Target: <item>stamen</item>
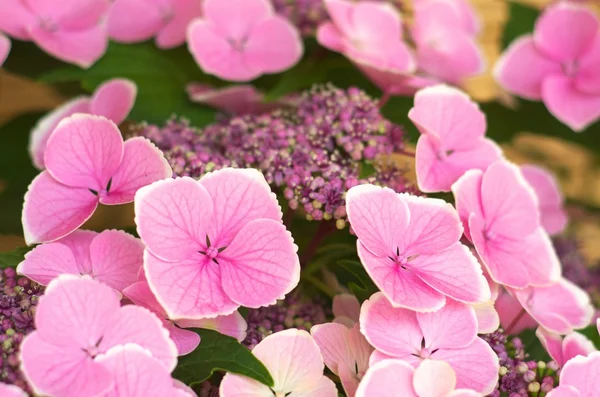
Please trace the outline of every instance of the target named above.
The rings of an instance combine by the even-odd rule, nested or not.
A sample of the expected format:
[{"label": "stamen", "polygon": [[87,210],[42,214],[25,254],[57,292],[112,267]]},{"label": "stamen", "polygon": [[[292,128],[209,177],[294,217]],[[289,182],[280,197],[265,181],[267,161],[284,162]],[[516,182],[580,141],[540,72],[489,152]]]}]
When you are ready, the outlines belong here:
[{"label": "stamen", "polygon": [[92,189],[88,189],[90,192],[96,196],[98,196],[98,192]]}]

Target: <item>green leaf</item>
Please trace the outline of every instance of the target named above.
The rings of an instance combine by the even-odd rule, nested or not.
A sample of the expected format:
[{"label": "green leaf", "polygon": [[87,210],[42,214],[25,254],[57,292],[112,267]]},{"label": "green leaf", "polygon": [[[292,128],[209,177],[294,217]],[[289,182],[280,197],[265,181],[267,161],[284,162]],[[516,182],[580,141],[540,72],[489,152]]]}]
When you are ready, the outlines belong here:
[{"label": "green leaf", "polygon": [[174,114],[188,118],[195,126],[202,126],[213,121],[215,111],[207,107],[200,106],[189,101],[185,89],[188,83],[196,81],[209,81],[209,77],[203,74],[193,60],[187,49],[183,47],[167,50],[158,49],[153,43],[149,42],[130,45],[120,44],[111,42],[105,55],[89,69],[85,70],[72,66],[67,66],[50,71],[41,77],[42,81],[53,83],[72,81],[80,81],[83,87],[89,91],[93,91],[97,86],[109,79],[119,77],[131,79],[138,85],[138,96],[129,118],[134,120],[155,123],[162,123]]},{"label": "green leaf", "polygon": [[597,324],[594,324],[589,326],[584,329],[578,331],[587,337],[593,342],[596,347],[596,348],[600,350],[600,336],[599,331],[596,325]]},{"label": "green leaf", "polygon": [[528,360],[549,362],[551,359],[545,348],[543,346],[536,335],[534,329],[526,329],[518,335],[522,342],[524,346],[525,352],[529,355]]},{"label": "green leaf", "polygon": [[12,73],[31,78],[36,80],[41,75],[53,69],[58,68],[68,67],[69,65],[52,57],[40,49],[37,45],[32,42],[26,42],[13,39],[12,42],[10,54],[3,66],[3,68]]},{"label": "green leaf", "polygon": [[179,358],[178,365],[173,373],[174,377],[189,385],[197,384],[207,379],[216,371],[225,371],[249,377],[269,386],[273,386],[274,382],[272,377],[264,365],[253,355],[249,349],[242,345],[234,338],[224,335],[212,330],[202,329],[192,329],[201,336],[201,344],[191,353]]},{"label": "green leaf", "polygon": [[25,254],[35,247],[18,247],[12,251],[6,252],[0,252],[0,269],[12,268],[16,268],[19,263],[23,261]]},{"label": "green leaf", "polygon": [[374,293],[378,291],[378,289],[366,272],[361,263],[355,260],[341,260],[336,263],[336,266],[330,266],[330,270],[337,276],[339,282],[346,285],[357,298],[361,302],[369,298]]},{"label": "green leaf", "polygon": [[314,258],[303,271],[303,274],[311,274],[329,264],[335,263],[342,259],[347,259],[352,257],[356,258],[356,244],[335,242],[321,246],[317,251]]},{"label": "green leaf", "polygon": [[505,48],[518,37],[522,35],[531,33],[533,30],[535,22],[539,14],[539,10],[519,3],[509,2],[509,17],[505,26],[502,38],[503,49]]}]

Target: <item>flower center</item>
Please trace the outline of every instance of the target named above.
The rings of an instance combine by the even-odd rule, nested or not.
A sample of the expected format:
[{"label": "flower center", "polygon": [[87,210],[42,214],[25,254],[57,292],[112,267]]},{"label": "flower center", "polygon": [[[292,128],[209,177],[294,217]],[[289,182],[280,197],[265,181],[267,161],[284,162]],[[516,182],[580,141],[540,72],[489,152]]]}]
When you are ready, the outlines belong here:
[{"label": "flower center", "polygon": [[241,52],[244,50],[247,43],[248,39],[247,37],[243,37],[239,39],[229,38],[227,40],[234,50]]},{"label": "flower center", "polygon": [[96,343],[95,345],[92,345],[87,348],[83,348],[82,350],[86,352],[92,359],[100,353],[99,346],[102,341],[103,337],[100,337]]},{"label": "flower center", "polygon": [[433,354],[437,352],[439,349],[429,349],[431,348],[426,346],[425,338],[423,337],[421,342],[421,346],[420,349],[417,349],[417,353],[413,353],[412,355],[419,358],[424,359],[430,358]]},{"label": "flower center", "polygon": [[562,70],[565,75],[572,78],[576,76],[579,70],[579,66],[578,61],[574,60],[572,61],[566,62],[561,65]]},{"label": "flower center", "polygon": [[411,255],[406,257],[402,255],[400,255],[399,248],[398,246],[395,255],[388,256],[389,259],[396,264],[401,268],[405,270],[409,270],[408,265],[408,263],[415,259],[419,256],[419,254]]},{"label": "flower center", "polygon": [[164,6],[160,6],[159,13],[160,13],[163,24],[168,24],[174,17],[175,13],[172,7],[170,6],[162,5]]},{"label": "flower center", "polygon": [[39,21],[39,25],[41,29],[46,31],[49,32],[55,32],[59,29],[58,24],[57,24],[51,19],[47,17],[41,17]]},{"label": "flower center", "polygon": [[198,253],[204,255],[214,262],[214,263],[219,264],[218,260],[216,259],[219,253],[223,251],[228,247],[224,247],[218,248],[212,245],[210,239],[208,235],[206,235],[206,249],[202,251],[198,251]]},{"label": "flower center", "polygon": [[207,256],[211,259],[212,259],[216,258],[219,252],[218,251],[214,246],[210,246],[212,247],[208,247],[206,251],[206,256]]}]

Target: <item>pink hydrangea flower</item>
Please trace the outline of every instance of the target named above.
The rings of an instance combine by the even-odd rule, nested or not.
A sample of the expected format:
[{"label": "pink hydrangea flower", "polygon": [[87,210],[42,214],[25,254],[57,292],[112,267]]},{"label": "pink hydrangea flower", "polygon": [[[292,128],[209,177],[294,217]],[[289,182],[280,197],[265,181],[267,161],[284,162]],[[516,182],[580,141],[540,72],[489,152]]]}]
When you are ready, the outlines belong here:
[{"label": "pink hydrangea flower", "polygon": [[137,280],[137,275],[143,263],[143,256],[144,246],[140,240],[127,233],[117,230],[106,230],[100,233],[84,230],[78,230],[57,241],[40,245],[25,255],[25,259],[18,265],[17,272],[43,285],[47,285],[54,279],[63,274],[81,275],[86,274],[120,292]]},{"label": "pink hydrangea flower", "polygon": [[361,333],[359,324],[355,324],[350,328],[338,323],[327,323],[313,326],[311,329],[311,334],[319,347],[322,354],[325,364],[333,373],[339,377],[345,392],[348,397],[354,397],[355,393],[360,381],[369,367],[369,358],[374,349],[367,341]]},{"label": "pink hydrangea flower", "polygon": [[592,341],[583,335],[577,332],[572,332],[566,335],[564,338],[559,335],[546,330],[542,327],[538,327],[536,331],[538,338],[553,360],[561,367],[571,359],[579,355],[583,356],[587,356],[591,353],[597,351]]},{"label": "pink hydrangea flower", "polygon": [[146,309],[131,305],[121,307],[118,297],[111,288],[86,276],[61,275],[50,283],[45,293],[40,299],[35,316],[36,330],[25,337],[21,346],[21,354],[22,370],[36,394],[64,397],[98,396],[110,390],[115,385],[115,379],[109,370],[97,358],[115,346],[134,343],[148,350],[170,373],[176,365],[177,349],[157,317]]},{"label": "pink hydrangea flower", "polygon": [[571,332],[575,329],[581,329],[590,324],[594,311],[589,295],[583,289],[562,277],[557,283],[542,287],[528,287],[520,290],[507,288],[507,292],[501,295],[496,302],[496,308],[500,316],[501,323],[506,332],[517,333],[526,328],[532,328],[538,324],[550,331],[560,334],[566,334]]},{"label": "pink hydrangea flower", "polygon": [[294,329],[290,329],[267,336],[251,352],[267,367],[275,382],[272,388],[249,378],[231,373],[226,374],[220,386],[220,397],[259,397],[270,396],[327,397],[337,397],[338,393],[334,383],[327,377],[323,375],[324,366],[323,361],[319,348],[311,336],[305,331]]},{"label": "pink hydrangea flower", "polygon": [[421,313],[401,308],[394,308],[382,293],[377,293],[362,304],[360,320],[361,332],[376,350],[371,357],[371,364],[386,358],[396,358],[406,361],[416,367],[425,359],[447,361],[456,373],[458,387],[472,389],[485,395],[490,394],[496,385],[499,366],[498,357],[486,342],[477,337],[477,321],[473,308],[468,305],[451,300],[440,310],[428,313]]},{"label": "pink hydrangea flower", "polygon": [[4,384],[6,383],[0,383],[0,395],[4,397],[27,397],[27,394],[22,390],[18,387],[14,385]]},{"label": "pink hydrangea flower", "polygon": [[276,14],[270,1],[266,0],[203,0],[203,19],[197,19],[190,24],[187,31],[188,47],[196,61],[205,72],[229,81],[248,81],[256,78],[265,73],[279,73],[295,65],[302,58],[303,46],[298,30],[285,18]]},{"label": "pink hydrangea flower", "polygon": [[343,54],[353,62],[372,80],[385,92],[399,93],[412,92],[430,82],[418,79],[410,74],[416,70],[416,64],[413,56],[407,45],[402,40],[402,23],[400,15],[396,9],[389,4],[373,2],[352,2],[344,0],[325,0],[325,5],[332,21],[323,23],[318,29],[317,38],[320,44],[329,49]]},{"label": "pink hydrangea flower", "polygon": [[411,31],[416,48],[416,56],[419,69],[427,75],[439,80],[453,84],[460,84],[465,78],[482,73],[485,68],[485,62],[482,52],[477,43],[474,32],[476,16],[468,3],[461,0],[448,1],[444,0],[421,0],[414,3],[413,23]]},{"label": "pink hydrangea flower", "polygon": [[350,328],[359,321],[360,311],[360,304],[357,298],[353,294],[343,293],[334,296],[332,304],[332,310],[334,317],[334,322],[345,325]]},{"label": "pink hydrangea flower", "polygon": [[117,345],[105,353],[97,356],[95,361],[108,371],[114,380],[114,386],[109,391],[101,397],[139,397],[154,396],[177,397],[192,397],[196,396],[176,386],[169,370],[146,349],[136,344]]},{"label": "pink hydrangea flower", "polygon": [[136,192],[140,187],[172,175],[172,170],[161,152],[147,139],[140,137],[131,138],[124,142],[119,130],[113,122],[101,116],[76,114],[60,122],[48,140],[44,156],[46,168],[31,183],[25,197],[22,219],[25,239],[28,244],[53,241],[71,233],[91,217],[99,203],[110,205],[124,204],[133,201]]},{"label": "pink hydrangea flower", "polygon": [[35,166],[40,170],[45,168],[44,157],[47,143],[50,136],[59,123],[63,119],[76,113],[87,113],[106,117],[118,125],[123,122],[133,107],[137,93],[137,87],[132,81],[125,79],[111,79],[99,86],[91,97],[81,96],[73,99],[41,118],[31,132],[29,146],[29,151]]},{"label": "pink hydrangea flower", "polygon": [[477,397],[482,395],[471,389],[456,389],[457,381],[456,373],[449,364],[443,361],[426,359],[415,369],[405,361],[393,359],[389,359],[377,363],[368,370],[358,389],[356,397],[393,397],[397,396],[408,397]]},{"label": "pink hydrangea flower", "polygon": [[179,355],[186,355],[196,349],[200,342],[200,336],[195,332],[183,329],[184,328],[199,328],[212,329],[235,338],[240,342],[244,340],[246,336],[247,325],[243,317],[237,312],[224,316],[219,316],[213,319],[189,320],[182,319],[177,321],[169,320],[167,315],[164,309],[156,299],[149,287],[147,281],[139,281],[124,289],[123,294],[130,300],[137,305],[147,308],[160,318],[164,326],[169,332],[178,349]]},{"label": "pink hydrangea flower", "polygon": [[7,58],[11,48],[11,43],[9,39],[1,33],[0,34],[0,67],[1,67]]},{"label": "pink hydrangea flower", "polygon": [[418,141],[416,151],[416,170],[419,189],[425,192],[449,191],[453,183],[468,170],[473,169],[485,170],[490,164],[502,157],[501,149],[491,140],[485,137],[486,127],[485,115],[473,101],[463,91],[443,85],[437,85],[420,90],[415,96],[414,106],[409,112],[409,118],[417,127],[421,134]]},{"label": "pink hydrangea flower", "polygon": [[139,234],[146,246],[144,269],[149,286],[170,319],[197,319],[230,314],[242,305],[255,308],[272,304],[294,288],[299,280],[300,268],[296,245],[282,222],[282,214],[275,196],[261,173],[253,169],[236,169],[226,168],[205,175],[198,181],[187,177],[160,181],[141,189],[136,195],[135,203],[136,221]]},{"label": "pink hydrangea flower", "polygon": [[469,303],[483,302],[490,299],[490,291],[479,264],[468,248],[459,242],[463,229],[456,212],[451,205],[441,200],[394,193],[392,189],[370,185],[359,185],[350,189],[346,196],[348,218],[358,238],[357,247],[360,260],[374,282],[394,306],[420,311],[432,311],[440,308],[446,303],[446,296]]},{"label": "pink hydrangea flower", "polygon": [[600,373],[600,352],[595,352],[586,357],[581,356],[574,357],[566,363],[560,374],[560,386],[548,392],[547,397],[593,397],[597,396],[600,389],[600,376],[597,375]]},{"label": "pink hydrangea flower", "polygon": [[473,243],[482,262],[486,266],[492,281],[516,288],[524,288],[530,285],[537,286],[549,285],[559,280],[561,272],[560,263],[547,234],[540,225],[538,203],[535,194],[516,166],[500,159],[485,170],[469,170],[456,182],[452,185],[457,210],[465,230],[465,236]]},{"label": "pink hydrangea flower", "polygon": [[564,199],[557,181],[551,173],[544,168],[534,165],[523,165],[519,167],[525,179],[534,190],[538,200],[541,224],[549,235],[561,233],[567,225],[568,219],[564,206]]},{"label": "pink hydrangea flower", "polygon": [[[600,30],[598,18],[584,5],[571,2],[557,2],[547,8],[537,20],[533,34],[522,36],[512,43],[495,66],[494,74],[497,81],[509,92],[531,100],[542,100],[547,108],[555,117],[575,131],[581,131],[600,117],[600,47]],[[569,32],[568,36],[561,32]]]},{"label": "pink hydrangea flower", "polygon": [[115,0],[107,17],[107,28],[110,38],[116,41],[126,43],[134,43],[148,40],[154,37],[156,44],[159,48],[166,49],[176,47],[185,43],[187,26],[194,19],[201,15],[201,1],[197,0]]},{"label": "pink hydrangea flower", "polygon": [[4,0],[0,12],[0,30],[17,39],[32,41],[47,53],[61,60],[78,65],[83,68],[88,68],[94,63],[105,53],[108,43],[108,38],[103,20],[111,4],[109,0]]}]

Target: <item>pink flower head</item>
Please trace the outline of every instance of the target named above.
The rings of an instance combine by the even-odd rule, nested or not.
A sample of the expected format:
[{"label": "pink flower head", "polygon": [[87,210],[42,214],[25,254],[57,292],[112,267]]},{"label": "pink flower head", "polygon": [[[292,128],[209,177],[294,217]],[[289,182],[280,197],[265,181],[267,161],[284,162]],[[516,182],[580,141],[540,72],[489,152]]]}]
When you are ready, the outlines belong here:
[{"label": "pink flower head", "polygon": [[343,0],[325,0],[325,5],[332,21],[321,24],[318,29],[317,36],[319,43],[330,50],[342,53],[353,62],[384,91],[393,93],[400,92],[407,92],[406,87],[411,86],[415,88],[422,86],[418,80],[410,75],[417,67],[408,46],[402,41],[402,23],[400,15],[396,9],[390,4],[374,2],[354,2]]},{"label": "pink flower head", "polygon": [[449,191],[453,183],[467,171],[471,169],[484,170],[491,164],[502,156],[500,148],[491,140],[485,137],[486,127],[485,115],[473,101],[463,91],[443,85],[437,85],[420,90],[415,96],[414,106],[409,112],[409,118],[417,127],[421,134],[418,141],[416,151],[416,169],[419,188],[425,192]]},{"label": "pink flower head", "polygon": [[458,0],[453,1],[441,0],[422,0],[415,2],[413,18],[412,35],[416,48],[416,55],[419,69],[433,78],[453,84],[459,84],[467,77],[482,73],[485,67],[485,63],[482,52],[478,45],[473,33],[474,25],[472,19],[476,18],[468,3]]},{"label": "pink flower head", "polygon": [[564,200],[557,182],[553,175],[548,171],[541,167],[533,165],[523,165],[519,167],[525,179],[534,190],[538,200],[541,224],[549,235],[561,233],[565,228],[568,222],[568,218],[565,209],[563,208]]},{"label": "pink flower head", "polygon": [[1,33],[0,34],[0,67],[1,67],[7,58],[11,48],[11,43],[9,39]]},{"label": "pink flower head", "polygon": [[452,185],[457,210],[464,227],[466,237],[473,243],[482,262],[486,267],[490,276],[494,282],[516,288],[524,288],[530,285],[537,286],[549,285],[558,280],[561,272],[560,264],[547,234],[540,225],[538,203],[535,194],[516,166],[500,159],[485,170],[469,170],[456,182]]},{"label": "pink flower head", "polygon": [[415,369],[407,362],[395,359],[388,359],[377,363],[368,370],[357,391],[356,397],[393,397],[397,396],[408,397],[478,397],[482,395],[471,389],[455,389],[457,382],[457,374],[447,362],[429,359],[425,360]]},{"label": "pink flower head", "polygon": [[184,328],[199,328],[212,329],[224,334],[235,338],[240,342],[244,340],[246,336],[247,325],[243,317],[237,312],[224,316],[218,316],[213,319],[187,320],[183,319],[176,321],[169,320],[164,309],[156,299],[149,287],[147,281],[139,281],[124,289],[123,294],[135,304],[146,308],[156,314],[162,322],[164,327],[169,331],[171,339],[174,341],[178,349],[179,355],[185,355],[196,349],[200,342],[200,336],[195,332],[183,329]]},{"label": "pink flower head", "polygon": [[566,334],[571,332],[575,329],[585,328],[590,322],[595,311],[591,304],[589,295],[582,289],[566,279],[562,278],[555,283],[544,287],[529,287],[520,290],[514,289],[508,289],[508,293],[501,294],[496,303],[496,308],[500,316],[501,323],[506,332],[517,333],[526,328],[533,328],[538,324],[552,332],[560,334]]},{"label": "pink flower head", "polygon": [[568,361],[563,368],[560,374],[560,386],[550,391],[546,397],[596,397],[600,388],[600,360],[600,352],[594,352],[586,357],[582,356],[575,357]]},{"label": "pink flower head", "polygon": [[136,222],[139,234],[146,246],[144,267],[149,286],[170,319],[198,319],[233,313],[240,305],[255,308],[273,304],[294,288],[299,280],[300,268],[296,245],[283,224],[281,211],[275,196],[261,173],[254,169],[236,169],[226,168],[207,174],[198,181],[187,177],[160,181],[142,189],[137,193],[135,202]]},{"label": "pink flower head", "polygon": [[176,387],[169,370],[146,349],[136,344],[126,344],[113,347],[105,353],[98,356],[95,361],[106,369],[114,380],[114,385],[108,393],[102,395],[102,397],[139,397],[154,396],[177,397],[192,397],[193,395],[180,388]]},{"label": "pink flower head", "polygon": [[265,73],[279,73],[291,67],[299,61],[303,52],[303,45],[298,31],[287,19],[276,14],[269,0],[203,0],[203,19],[197,19],[190,24],[187,31],[188,47],[196,61],[205,72],[229,81],[248,81],[256,78]]},{"label": "pink flower head", "polygon": [[441,200],[394,193],[392,189],[370,185],[359,185],[350,189],[346,197],[348,218],[358,238],[357,247],[360,260],[374,282],[395,307],[402,307],[420,311],[432,311],[441,308],[446,303],[446,296],[469,303],[483,302],[490,299],[490,291],[479,264],[468,248],[458,242],[463,232],[457,213],[451,205]]},{"label": "pink flower head", "polygon": [[397,358],[408,362],[417,367],[424,359],[442,360],[450,364],[456,374],[458,387],[472,389],[485,395],[491,393],[496,383],[499,366],[498,358],[489,345],[477,336],[477,320],[473,309],[468,305],[451,300],[440,310],[428,313],[421,313],[401,308],[394,308],[382,293],[377,293],[362,304],[360,321],[361,331],[366,338],[377,350],[371,358],[371,364],[385,358]]},{"label": "pink flower head", "polygon": [[264,94],[251,85],[240,85],[217,88],[208,85],[197,83],[187,85],[187,91],[191,101],[203,104],[233,114],[258,114],[270,111],[287,104],[290,102],[282,98],[282,100],[270,102],[264,102]]},{"label": "pink flower head", "polygon": [[140,240],[125,232],[116,230],[106,230],[101,233],[82,230],[78,230],[54,242],[40,245],[25,255],[25,259],[18,265],[17,272],[43,285],[47,285],[61,274],[81,275],[86,274],[120,292],[137,280],[137,274],[143,263],[143,256],[144,246]]},{"label": "pink flower head", "polygon": [[289,329],[268,336],[255,346],[252,352],[266,367],[272,375],[275,383],[272,388],[249,378],[231,373],[226,374],[220,386],[220,397],[262,397],[269,396],[328,397],[337,397],[338,394],[334,383],[327,377],[323,375],[324,366],[323,361],[319,348],[311,336],[305,331],[294,329]]},{"label": "pink flower head", "polygon": [[520,37],[512,43],[495,66],[494,74],[497,81],[509,92],[531,100],[542,100],[550,112],[562,122],[575,131],[580,132],[600,117],[600,47],[600,30],[598,18],[584,5],[571,2],[558,2],[548,7],[536,21],[534,33]]},{"label": "pink flower head", "polygon": [[134,43],[148,40],[154,36],[157,47],[164,49],[175,47],[184,44],[186,37],[186,30],[189,23],[195,18],[201,16],[201,1],[197,0],[116,0],[113,4],[107,19],[107,28],[110,38],[116,41],[126,43]]},{"label": "pink flower head", "polygon": [[161,152],[147,139],[140,137],[131,138],[124,142],[119,130],[113,122],[101,116],[76,114],[60,122],[48,140],[44,156],[46,168],[31,183],[25,197],[22,219],[25,239],[28,244],[53,241],[69,234],[91,217],[99,203],[110,205],[124,204],[133,201],[136,192],[140,187],[172,175],[172,170]]},{"label": "pink flower head", "polygon": [[587,356],[591,353],[597,350],[594,345],[593,342],[583,335],[577,332],[572,332],[568,334],[563,338],[559,335],[546,330],[542,327],[537,327],[536,334],[540,341],[554,361],[561,367],[572,358],[579,355],[583,356]]},{"label": "pink flower head", "polygon": [[311,334],[319,347],[324,359],[325,364],[333,373],[339,377],[345,392],[348,397],[354,397],[355,393],[360,381],[369,367],[369,358],[374,349],[367,341],[361,333],[359,324],[355,324],[350,328],[338,323],[327,323],[325,324],[316,325],[311,328]]},{"label": "pink flower head", "polygon": [[41,170],[45,168],[44,157],[48,139],[59,123],[63,119],[76,113],[85,113],[106,117],[118,125],[124,121],[131,110],[134,104],[137,93],[137,87],[132,81],[124,79],[112,79],[99,86],[91,97],[85,96],[78,97],[68,102],[41,118],[31,132],[29,147],[29,151],[35,166]]},{"label": "pink flower head", "polygon": [[17,39],[32,41],[47,53],[63,61],[75,64],[83,68],[88,68],[94,63],[105,53],[108,43],[108,39],[103,20],[111,4],[110,0],[3,0],[0,12],[0,30]]},{"label": "pink flower head", "polygon": [[167,332],[162,326],[158,318],[146,309],[130,305],[121,307],[118,297],[111,288],[86,276],[61,275],[50,283],[44,295],[40,299],[35,316],[36,330],[25,337],[21,347],[22,370],[36,394],[60,397],[102,396],[114,386],[115,380],[109,369],[99,360],[99,356],[115,346],[131,343],[136,344],[148,350],[169,372],[173,370],[176,364],[177,351]]},{"label": "pink flower head", "polygon": [[357,298],[353,294],[343,293],[333,297],[332,310],[334,317],[334,322],[346,325],[347,328],[352,328],[353,325],[359,321],[360,309],[360,304]]},{"label": "pink flower head", "polygon": [[3,383],[0,383],[0,395],[4,397],[27,397],[27,395],[23,390],[18,387],[17,386]]}]

